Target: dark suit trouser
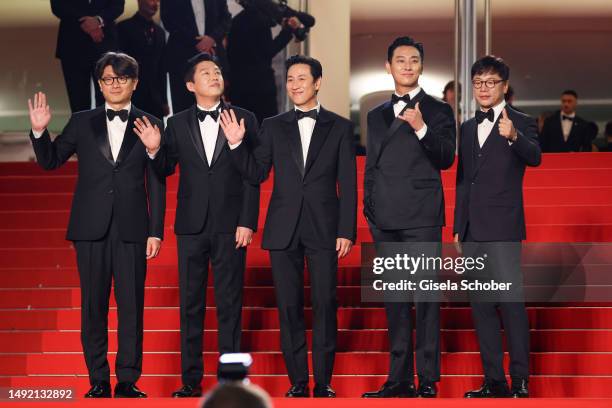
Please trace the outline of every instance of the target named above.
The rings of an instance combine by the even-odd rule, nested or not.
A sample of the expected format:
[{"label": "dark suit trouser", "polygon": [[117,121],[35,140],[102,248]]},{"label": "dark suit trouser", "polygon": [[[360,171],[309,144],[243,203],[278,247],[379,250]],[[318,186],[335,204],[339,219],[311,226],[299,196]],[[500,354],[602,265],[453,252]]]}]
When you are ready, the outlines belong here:
[{"label": "dark suit trouser", "polygon": [[61,64],[70,105],[71,111],[76,112],[91,109],[91,86],[90,82],[93,78],[96,101],[96,106],[98,106],[104,101],[96,79],[94,77],[94,64],[87,65],[77,60],[72,60],[62,59]]},{"label": "dark suit trouser", "polygon": [[337,335],[337,299],[336,295],[337,277],[337,254],[335,249],[320,249],[307,212],[303,210],[291,243],[286,250],[271,250],[270,255],[280,323],[281,347],[291,384],[309,383],[304,314],[304,259],[306,259],[311,282],[312,320],[312,331],[313,335],[312,346],[313,372],[315,383],[324,385],[331,383],[335,355]]},{"label": "dark suit trouser", "polygon": [[170,89],[171,93],[172,111],[175,114],[191,107],[195,102],[195,96],[186,87],[183,73],[175,71],[170,71],[169,74]]},{"label": "dark suit trouser", "polygon": [[[412,304],[407,302],[385,302],[390,348],[390,364],[388,381],[399,382],[412,382],[414,375],[414,366],[412,330],[416,325],[416,364],[418,377],[421,382],[437,382],[440,378],[440,306],[438,302],[421,302],[415,301],[415,308],[416,321],[413,325],[411,312]],[[370,223],[370,229],[375,243],[390,242],[441,242],[441,227],[430,227],[399,230],[380,230]]]},{"label": "dark suit trouser", "polygon": [[[477,335],[485,379],[489,382],[506,382],[503,364],[504,355],[500,321],[497,311],[499,307],[505,331],[510,359],[509,373],[512,379],[529,379],[529,321],[524,302],[505,301],[495,302],[485,302],[471,301],[472,313]],[[486,253],[488,262],[494,262],[490,269],[491,278],[499,282],[509,281],[516,282],[521,280],[516,276],[521,273],[520,269],[521,247],[520,242],[512,243],[478,242],[478,248],[473,248],[480,253]],[[465,241],[471,243],[475,242],[470,233],[468,225]]]},{"label": "dark suit trouser", "polygon": [[111,283],[113,279],[118,316],[118,349],[116,361],[116,375],[119,382],[136,382],[141,375],[142,363],[144,292],[146,269],[146,243],[131,243],[122,241],[119,236],[118,227],[113,216],[107,235],[99,241],[74,241],[76,251],[81,290],[81,339],[91,384],[110,380],[110,371],[107,359],[108,343],[108,317]]},{"label": "dark suit trouser", "polygon": [[236,249],[235,233],[211,233],[208,222],[201,233],[190,235],[177,235],[179,267],[180,313],[181,339],[181,363],[183,384],[195,386],[201,383],[203,376],[203,334],[206,305],[206,293],[208,277],[209,261],[212,265],[218,325],[218,349],[220,354],[240,352],[242,295],[246,255],[246,248]]}]

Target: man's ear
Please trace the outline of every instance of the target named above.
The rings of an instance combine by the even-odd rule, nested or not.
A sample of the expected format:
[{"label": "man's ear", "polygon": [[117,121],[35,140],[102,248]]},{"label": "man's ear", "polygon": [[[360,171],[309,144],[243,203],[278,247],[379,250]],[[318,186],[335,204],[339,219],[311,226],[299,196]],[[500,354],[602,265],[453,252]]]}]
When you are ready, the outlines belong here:
[{"label": "man's ear", "polygon": [[189,81],[190,82],[186,82],[186,87],[190,92],[195,93],[195,84],[193,82]]},{"label": "man's ear", "polygon": [[386,61],[385,64],[386,72],[389,74],[391,74],[391,65],[389,61]]}]

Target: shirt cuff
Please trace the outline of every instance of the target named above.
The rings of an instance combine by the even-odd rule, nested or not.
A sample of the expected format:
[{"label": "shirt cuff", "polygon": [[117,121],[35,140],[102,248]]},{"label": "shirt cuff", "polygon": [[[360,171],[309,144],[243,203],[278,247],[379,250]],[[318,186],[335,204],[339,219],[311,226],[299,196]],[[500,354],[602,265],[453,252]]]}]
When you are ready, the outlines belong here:
[{"label": "shirt cuff", "polygon": [[96,19],[98,20],[100,28],[104,27],[104,22],[103,18],[99,16],[95,16]]},{"label": "shirt cuff", "polygon": [[156,153],[151,154],[147,149],[147,154],[149,158],[149,159],[154,160],[158,153],[160,149],[159,148],[154,152]]},{"label": "shirt cuff", "polygon": [[237,142],[239,143],[233,144],[232,144],[228,142],[228,143],[230,150],[233,150],[241,145],[242,141]]},{"label": "shirt cuff", "polygon": [[161,238],[157,237],[149,237],[155,239],[161,242],[163,240]]},{"label": "shirt cuff", "polygon": [[416,131],[415,132],[419,140],[422,140],[425,135],[426,135],[427,129],[427,125],[425,124],[420,130]]},{"label": "shirt cuff", "polygon": [[33,133],[35,139],[37,139],[41,138],[44,133],[44,131],[40,132],[36,131],[32,129],[32,133]]}]

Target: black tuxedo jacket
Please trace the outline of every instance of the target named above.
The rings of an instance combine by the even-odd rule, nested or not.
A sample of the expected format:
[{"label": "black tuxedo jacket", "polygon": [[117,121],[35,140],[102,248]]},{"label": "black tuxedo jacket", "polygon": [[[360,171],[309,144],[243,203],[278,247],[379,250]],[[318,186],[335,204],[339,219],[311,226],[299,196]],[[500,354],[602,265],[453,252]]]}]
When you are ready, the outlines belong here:
[{"label": "black tuxedo jacket", "polygon": [[263,237],[262,248],[272,250],[282,250],[289,246],[303,208],[307,210],[321,249],[335,249],[337,237],[356,241],[356,161],[351,122],[321,107],[311,139],[305,167],[298,124],[293,110],[264,120],[257,138],[257,144],[252,151],[243,143],[231,152],[231,156],[242,171],[253,182],[264,182],[274,166],[274,186],[268,210]]},{"label": "black tuxedo jacket", "polygon": [[453,163],[455,155],[455,121],[453,112],[449,104],[438,101],[421,90],[409,104],[413,107],[418,103],[428,130],[420,141],[411,126],[404,121],[395,117],[391,101],[386,102],[370,111],[367,118],[368,128],[367,153],[364,182],[364,214],[378,229],[395,230],[439,226],[443,226],[445,221],[444,200],[440,170],[449,168]]},{"label": "black tuxedo jacket", "polygon": [[102,239],[107,233],[112,216],[117,218],[121,240],[128,242],[145,242],[148,237],[163,238],[165,203],[165,182],[156,175],[146,153],[145,147],[133,130],[133,122],[138,117],[147,116],[151,122],[161,128],[162,124],[158,119],[138,109],[132,105],[122,145],[116,163],[112,157],[107,130],[104,106],[91,110],[74,113],[62,133],[52,142],[47,130],[40,139],[35,139],[31,132],[30,135],[38,163],[43,169],[50,170],[60,167],[76,152],[78,159],[78,178],[73,198],[66,239],[74,241],[90,241]]},{"label": "black tuxedo jacket", "polygon": [[119,38],[119,49],[136,59],[139,64],[139,83],[132,97],[133,102],[147,111],[160,118],[163,116],[163,105],[167,104],[166,89],[167,85],[166,74],[163,65],[163,56],[165,45],[165,32],[158,24],[147,20],[138,13],[132,17],[119,23],[117,27]]},{"label": "black tuxedo jacket", "polygon": [[592,149],[591,144],[597,133],[596,127],[591,123],[578,116],[575,116],[573,123],[567,142],[564,140],[563,135],[561,121],[561,112],[557,111],[545,120],[540,137],[541,150],[546,153],[551,152],[591,152]]},{"label": "black tuxedo jacket", "polygon": [[[183,72],[186,61],[199,52],[196,48],[198,32],[193,10],[190,0],[162,0],[160,6],[161,18],[165,29],[169,32],[169,36],[166,48],[166,61],[168,70],[174,72]],[[226,59],[223,40],[229,31],[231,23],[231,15],[228,9],[227,0],[203,0],[205,5],[205,34],[215,39],[219,56],[222,61]]]},{"label": "black tuxedo jacket", "polygon": [[[210,216],[212,231],[228,233],[236,231],[237,225],[256,230],[259,211],[259,184],[251,184],[242,175],[230,158],[228,143],[220,126],[211,166],[207,161],[194,104],[194,106],[169,118],[161,148],[153,161],[158,174],[165,177],[174,173],[176,165],[180,165],[180,173],[175,224],[175,234],[195,234],[203,229],[207,216]],[[250,143],[257,133],[258,125],[256,118],[252,113],[239,107],[223,105],[224,109],[233,109],[239,121],[244,118],[246,128],[245,143]]]},{"label": "black tuxedo jacket", "polygon": [[518,138],[511,146],[507,140],[499,134],[498,126],[499,118],[481,149],[478,152],[477,121],[473,118],[463,123],[460,132],[459,159],[457,171],[456,202],[453,231],[463,240],[469,222],[469,230],[476,241],[519,241],[526,238],[522,185],[526,166],[538,166],[541,161],[541,151],[537,136],[537,127],[534,119],[507,107],[509,117],[518,133]]},{"label": "black tuxedo jacket", "polygon": [[[125,0],[79,0],[51,0],[51,8],[54,15],[60,19],[60,23],[57,40],[56,57],[61,59],[82,61],[86,65],[95,62],[102,53],[116,49],[117,44],[115,20],[123,13]],[[94,43],[90,36],[81,29],[79,19],[85,16],[100,16],[104,22],[104,40],[98,44]]]}]

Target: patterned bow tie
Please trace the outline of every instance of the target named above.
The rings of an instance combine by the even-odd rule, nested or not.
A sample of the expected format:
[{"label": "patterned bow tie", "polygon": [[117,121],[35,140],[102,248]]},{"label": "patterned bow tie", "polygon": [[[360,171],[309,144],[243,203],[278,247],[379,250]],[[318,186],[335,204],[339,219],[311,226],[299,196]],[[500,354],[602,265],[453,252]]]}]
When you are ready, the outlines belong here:
[{"label": "patterned bow tie", "polygon": [[209,115],[216,122],[219,116],[219,111],[217,110],[207,111],[209,110],[202,110],[198,108],[197,109],[197,116],[200,122],[204,121],[207,115]]},{"label": "patterned bow tie", "polygon": [[295,111],[296,118],[298,121],[304,118],[310,118],[314,120],[317,120],[318,113],[316,108],[305,112],[297,109]]},{"label": "patterned bow tie", "polygon": [[394,93],[393,95],[392,93],[391,100],[392,104],[395,104],[401,101],[405,102],[406,104],[410,104],[411,99],[408,93],[400,97]]},{"label": "patterned bow tie", "polygon": [[480,110],[476,111],[475,116],[476,119],[478,124],[480,124],[486,119],[487,119],[492,122],[494,121],[494,111],[493,109],[489,109],[486,113]]},{"label": "patterned bow tie", "polygon": [[569,116],[563,115],[562,116],[562,120],[574,121],[574,118]]},{"label": "patterned bow tie", "polygon": [[112,109],[107,109],[106,112],[107,117],[109,121],[113,121],[114,117],[119,117],[122,122],[126,122],[128,118],[129,113],[127,109],[123,109],[118,111],[116,111]]}]

